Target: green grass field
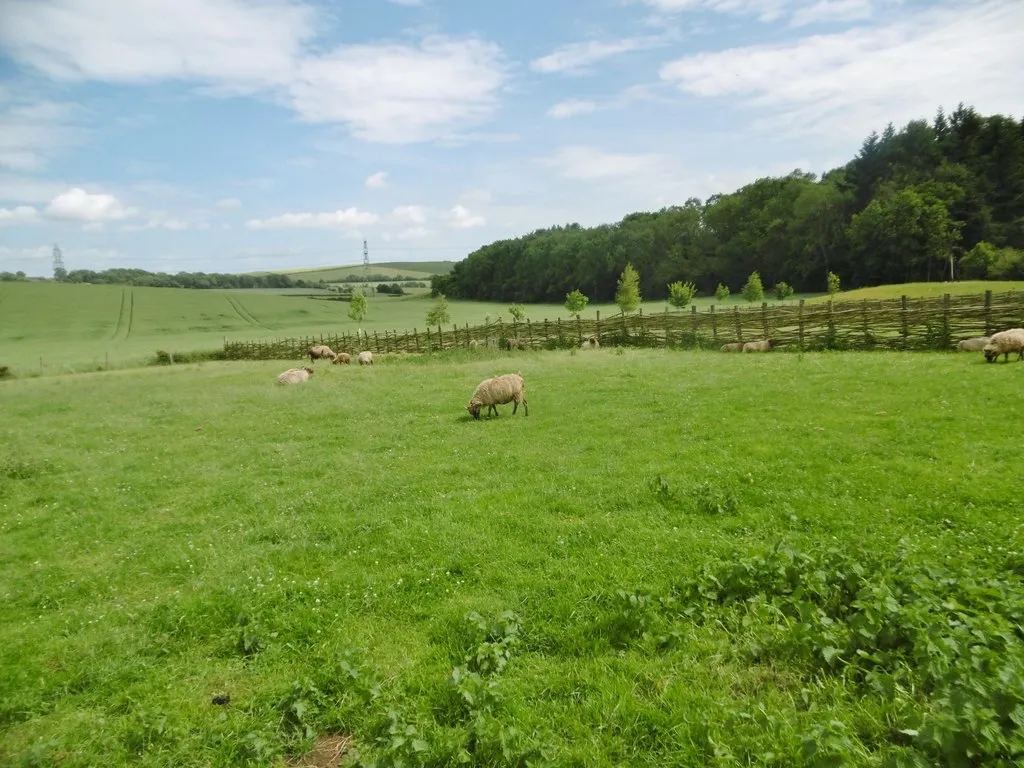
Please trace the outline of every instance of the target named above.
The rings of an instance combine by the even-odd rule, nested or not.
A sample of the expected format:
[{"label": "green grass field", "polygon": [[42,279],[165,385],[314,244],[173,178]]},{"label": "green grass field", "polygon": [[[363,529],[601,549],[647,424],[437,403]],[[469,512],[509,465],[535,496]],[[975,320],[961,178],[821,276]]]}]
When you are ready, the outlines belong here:
[{"label": "green grass field", "polygon": [[[981,294],[990,289],[994,293],[1024,290],[1024,281],[962,281],[950,283],[937,282],[929,283],[911,283],[871,287],[842,292],[835,297],[837,301],[897,299],[904,295],[912,298],[923,297],[938,297],[945,294],[956,295]],[[827,302],[828,296],[822,295],[810,300]]]},{"label": "green grass field", "polygon": [[[432,301],[426,293],[397,297],[374,295],[368,299],[368,316],[358,325],[347,316],[347,303],[312,299],[275,290],[194,290],[34,282],[0,284],[0,366],[10,366],[16,375],[50,374],[139,365],[152,358],[158,350],[185,352],[221,349],[224,340],[254,340],[323,334],[423,329]],[[966,293],[1024,288],[1024,283],[918,284],[840,293],[839,300],[886,296],[890,294],[927,295],[956,290]],[[451,301],[452,323],[475,325],[499,318],[509,322],[508,303]],[[534,321],[571,318],[561,305],[526,305],[527,316]],[[712,297],[696,297],[694,304],[703,310],[713,303],[727,306],[748,304],[737,293],[721,304]],[[619,312],[613,304],[588,305],[585,315],[590,318],[599,310],[604,318]],[[665,311],[665,302],[646,302],[642,308],[649,313]],[[821,298],[806,294],[789,299],[786,303]]]},{"label": "green grass field", "polygon": [[[1024,452],[1016,411],[1024,363],[987,365],[974,355],[874,353],[741,355],[653,350],[470,354],[379,361],[373,368],[320,366],[309,384],[281,388],[273,383],[282,363],[213,363],[0,382],[0,672],[0,764],[110,766],[284,765],[285,755],[306,755],[326,734],[349,737],[365,765],[742,766],[1011,765],[1023,754],[1024,652],[1020,630],[1024,609],[1020,475]],[[525,374],[530,412],[473,422],[462,408],[481,377],[511,370]],[[134,323],[164,323],[143,312]]]}]

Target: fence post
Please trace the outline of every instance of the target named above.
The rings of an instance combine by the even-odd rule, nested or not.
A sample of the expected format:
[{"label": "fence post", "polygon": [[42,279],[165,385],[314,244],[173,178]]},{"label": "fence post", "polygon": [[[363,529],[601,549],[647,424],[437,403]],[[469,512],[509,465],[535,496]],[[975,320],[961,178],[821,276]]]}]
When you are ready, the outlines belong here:
[{"label": "fence post", "polygon": [[[453,324],[453,348],[458,348],[457,325],[458,324]],[[468,347],[468,340],[467,345]]]},{"label": "fence post", "polygon": [[697,309],[696,305],[691,305],[691,330],[693,338],[694,347],[698,347],[697,340],[697,330],[698,326],[697,313]]},{"label": "fence post", "polygon": [[579,315],[577,315],[577,327],[578,343],[582,346],[582,336],[581,323],[581,319]]},{"label": "fence post", "polygon": [[945,293],[943,296],[943,347],[948,348],[951,342],[950,335],[950,304],[951,298],[949,293]]},{"label": "fence post", "polygon": [[907,316],[908,304],[908,297],[904,294],[901,298],[901,329],[903,350],[908,348],[908,320]]},{"label": "fence post", "polygon": [[532,350],[534,345],[533,342],[533,336],[531,320],[527,319],[528,334],[529,338],[530,347]]},{"label": "fence post", "polygon": [[439,323],[438,329],[439,337],[439,351],[444,351],[443,333],[442,327]]},{"label": "fence post", "polygon": [[668,348],[670,339],[669,327],[669,323],[668,308],[666,304],[664,315],[664,319],[665,341],[665,347]]},{"label": "fence post", "polygon": [[768,339],[769,337],[767,314],[767,302],[762,301],[762,321],[763,339]]},{"label": "fence post", "polygon": [[984,316],[985,320],[985,335],[988,336],[992,335],[992,325],[991,310],[992,290],[985,290],[985,297]]},{"label": "fence post", "polygon": [[640,307],[638,311],[639,311],[640,328],[640,341],[642,347],[646,342],[646,331],[644,317],[642,307]]},{"label": "fence post", "polygon": [[737,337],[737,342],[743,342],[742,334],[742,330],[740,314],[739,315],[738,307],[734,304],[734,319]]},{"label": "fence post", "polygon": [[380,350],[379,340],[377,330],[374,333],[374,351],[379,354]]},{"label": "fence post", "polygon": [[827,303],[828,317],[828,339],[827,348],[831,349],[835,348],[836,339],[835,336],[834,309],[834,301],[830,298]]},{"label": "fence post", "polygon": [[716,346],[718,341],[717,330],[717,321],[715,311],[715,306],[713,303],[710,307],[710,312],[712,328],[713,342]]},{"label": "fence post", "polygon": [[416,327],[414,327],[414,337],[416,348],[417,353],[421,352],[420,344],[418,336],[418,331]]},{"label": "fence post", "polygon": [[426,338],[427,350],[428,352],[432,351],[431,343],[430,338],[430,329],[429,324],[426,330]]},{"label": "fence post", "polygon": [[862,299],[862,325],[865,345],[870,347],[870,336],[868,318],[867,299]]},{"label": "fence post", "polygon": [[600,312],[598,309],[596,312],[596,325],[595,330],[597,338],[599,343],[601,342],[600,323]]}]

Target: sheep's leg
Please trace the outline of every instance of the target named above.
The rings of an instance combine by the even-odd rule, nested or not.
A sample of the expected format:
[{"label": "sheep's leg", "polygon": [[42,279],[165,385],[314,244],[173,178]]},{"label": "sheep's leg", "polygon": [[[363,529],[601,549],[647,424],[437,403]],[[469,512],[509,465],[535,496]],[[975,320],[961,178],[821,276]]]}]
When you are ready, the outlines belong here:
[{"label": "sheep's leg", "polygon": [[524,406],[524,415],[528,417],[528,406],[527,401],[525,397],[522,398],[522,403]]}]

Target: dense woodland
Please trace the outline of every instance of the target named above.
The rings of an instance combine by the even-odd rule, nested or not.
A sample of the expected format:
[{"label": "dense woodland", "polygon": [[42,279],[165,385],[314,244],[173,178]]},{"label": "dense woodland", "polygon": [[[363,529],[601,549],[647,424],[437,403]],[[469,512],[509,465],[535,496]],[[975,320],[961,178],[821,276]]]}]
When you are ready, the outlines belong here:
[{"label": "dense woodland", "polygon": [[671,281],[693,281],[702,295],[712,294],[720,281],[736,292],[756,269],[767,288],[783,280],[799,291],[825,291],[828,271],[837,273],[844,288],[917,281],[956,279],[1024,279],[1024,122],[1000,115],[985,117],[961,104],[950,116],[939,110],[933,121],[911,121],[899,132],[890,124],[881,135],[872,132],[852,161],[819,177],[798,170],[784,177],[759,179],[733,193],[713,196],[703,203],[698,198],[657,212],[629,214],[620,223],[587,228],[574,224],[537,231],[517,239],[497,241],[470,254],[447,275],[433,277],[432,291],[456,298],[526,302],[561,302],[568,292],[578,288],[594,302],[612,301],[620,273],[630,261],[639,272],[641,293],[645,299],[663,299]]},{"label": "dense woodland", "polygon": [[[117,284],[139,286],[202,289],[271,288],[327,288],[331,285],[321,279],[313,281],[293,278],[285,274],[265,274],[261,275],[191,272],[179,272],[175,274],[149,272],[145,270],[132,268],[115,268],[101,271],[82,269],[60,272],[54,276],[60,282],[100,284]],[[344,282],[374,282],[391,279],[388,291],[377,291],[384,292],[402,293],[401,287],[394,283],[395,278],[382,274],[344,277]],[[20,278],[10,273],[0,273],[0,280],[13,280],[25,278],[23,272]],[[423,282],[412,282],[412,286],[424,287]],[[392,290],[391,285],[398,287],[398,291]]]}]

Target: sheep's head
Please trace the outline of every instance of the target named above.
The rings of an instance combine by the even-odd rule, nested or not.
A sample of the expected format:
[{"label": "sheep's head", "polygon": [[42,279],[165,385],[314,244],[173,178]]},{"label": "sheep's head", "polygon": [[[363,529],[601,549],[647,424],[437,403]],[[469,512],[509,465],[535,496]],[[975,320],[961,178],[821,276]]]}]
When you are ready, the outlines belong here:
[{"label": "sheep's head", "polygon": [[481,406],[477,403],[472,402],[466,406],[466,410],[471,414],[473,418],[479,420],[480,416],[480,410]]},{"label": "sheep's head", "polygon": [[992,344],[987,344],[983,349],[983,353],[985,358],[987,362],[994,362],[998,359],[999,351]]},{"label": "sheep's head", "polygon": [[307,366],[303,369],[310,375],[313,375],[316,371],[312,368]]}]

